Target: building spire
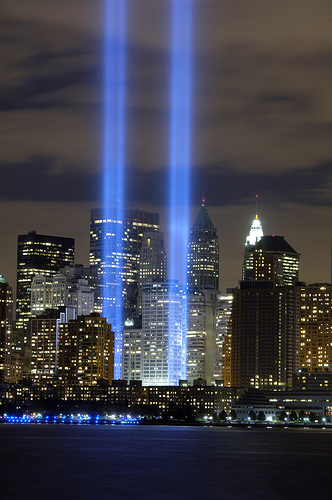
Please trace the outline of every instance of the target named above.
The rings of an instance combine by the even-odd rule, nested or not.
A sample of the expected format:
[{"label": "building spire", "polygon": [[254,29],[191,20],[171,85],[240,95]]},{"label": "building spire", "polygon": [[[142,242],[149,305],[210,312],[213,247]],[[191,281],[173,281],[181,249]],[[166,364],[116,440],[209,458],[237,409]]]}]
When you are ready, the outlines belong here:
[{"label": "building spire", "polygon": [[261,239],[263,235],[263,228],[261,223],[258,217],[258,196],[256,193],[256,212],[255,217],[250,227],[250,231],[248,237],[247,235],[245,245],[246,247],[254,245]]}]

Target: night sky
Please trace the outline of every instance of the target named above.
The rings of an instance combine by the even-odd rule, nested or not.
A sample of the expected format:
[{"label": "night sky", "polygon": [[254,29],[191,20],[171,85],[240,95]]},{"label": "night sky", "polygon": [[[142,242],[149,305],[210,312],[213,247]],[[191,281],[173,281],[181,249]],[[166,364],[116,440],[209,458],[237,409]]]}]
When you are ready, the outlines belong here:
[{"label": "night sky", "polygon": [[[255,213],[255,194],[259,195],[259,216],[266,234],[280,234],[301,254],[300,279],[309,282],[330,282],[332,197],[332,1],[325,0],[193,0],[194,12],[192,179],[192,223],[198,212],[203,189],[209,214],[218,230],[220,246],[220,289],[236,286],[241,274],[245,238]],[[11,285],[15,286],[17,236],[34,229],[39,233],[76,238],[76,262],[88,265],[90,208],[101,206],[103,131],[103,0],[0,0],[0,171],[1,229],[0,271]],[[169,113],[169,55],[170,0],[127,0],[128,16],[126,103],[126,184],[127,206],[160,212],[167,242]]]}]

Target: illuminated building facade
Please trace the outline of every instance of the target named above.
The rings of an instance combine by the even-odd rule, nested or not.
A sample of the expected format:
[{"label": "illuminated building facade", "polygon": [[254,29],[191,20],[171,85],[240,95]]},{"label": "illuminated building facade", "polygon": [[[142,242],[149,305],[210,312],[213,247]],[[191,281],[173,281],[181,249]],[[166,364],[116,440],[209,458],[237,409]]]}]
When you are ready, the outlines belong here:
[{"label": "illuminated building facade", "polygon": [[198,289],[191,289],[187,294],[187,313],[188,317],[187,322],[187,379],[189,384],[193,384],[193,381],[199,378],[206,379],[205,368],[206,342],[206,318],[205,297],[204,293]]},{"label": "illuminated building facade", "polygon": [[136,380],[141,380],[142,354],[142,329],[129,328],[125,326],[123,333],[123,362],[122,379],[127,381]]},{"label": "illuminated building facade", "polygon": [[283,236],[268,235],[270,236],[262,236],[255,245],[247,247],[245,253],[243,269],[244,281],[273,281],[277,286],[294,285],[299,281],[299,262],[300,256],[285,240]]},{"label": "illuminated building facade", "polygon": [[[124,210],[123,217],[123,221],[117,221],[116,218],[105,219],[103,215],[103,210],[94,208],[91,212],[90,229],[90,266],[92,270],[96,270],[100,278],[106,271],[107,263],[104,262],[104,248],[108,240],[114,238],[117,233],[115,225],[119,224],[124,227],[121,232],[123,240],[121,245],[117,250],[117,254],[113,260],[114,269],[113,273],[119,273],[122,281],[122,291],[125,319],[131,318],[135,316],[137,309],[138,288],[139,276],[139,257],[143,240],[143,234],[150,231],[155,231],[159,230],[159,216],[157,213],[134,210]],[[103,302],[103,279],[97,288],[96,298],[97,308],[96,310],[101,311]],[[115,247],[111,245],[110,248]]]},{"label": "illuminated building facade", "polygon": [[25,235],[18,235],[17,268],[17,287],[16,310],[16,319],[19,325],[26,323],[31,314],[31,287],[34,276],[39,275],[45,276],[47,280],[51,281],[51,277],[60,271],[61,268],[74,265],[74,239],[54,236],[40,235],[33,231]]},{"label": "illuminated building facade", "polygon": [[299,367],[309,372],[321,372],[332,371],[332,284],[311,284],[309,285],[300,287],[300,333],[299,356]]},{"label": "illuminated building facade", "polygon": [[177,385],[179,380],[183,379],[182,351],[183,319],[183,290],[176,280],[170,280],[161,283],[143,284],[142,307],[142,356],[141,377],[143,385]]},{"label": "illuminated building facade", "polygon": [[209,385],[213,379],[214,368],[216,352],[216,307],[218,292],[217,290],[193,288],[188,288],[187,293],[187,321],[186,325],[187,337],[187,380],[191,383],[198,378],[204,378]]},{"label": "illuminated building facade", "polygon": [[7,378],[6,373],[10,356],[11,344],[10,340],[11,336],[12,320],[12,291],[5,279],[0,274],[0,383],[4,382]]},{"label": "illuminated building facade", "polygon": [[164,234],[159,231],[150,231],[143,234],[141,250],[139,256],[139,268],[138,305],[139,311],[141,311],[142,305],[142,287],[143,283],[161,282],[165,281],[167,277],[167,262],[166,251],[164,241]]},{"label": "illuminated building facade", "polygon": [[58,312],[54,311],[29,319],[29,325],[31,340],[31,365],[30,372],[31,376],[27,375],[30,378],[37,384],[41,384],[47,380],[53,379],[57,376],[59,347],[59,325],[60,321]]},{"label": "illuminated building facade", "polygon": [[263,232],[263,228],[258,216],[257,212],[251,225],[249,234],[246,238],[245,244],[245,248],[244,261],[242,269],[242,280],[253,278],[253,248],[256,243],[264,236]]},{"label": "illuminated building facade", "polygon": [[114,333],[110,324],[97,313],[85,316],[80,316],[77,318],[61,324],[59,329],[60,337],[59,376],[65,384],[94,385],[101,381],[107,383],[111,383],[113,379],[114,351]]},{"label": "illuminated building facade", "polygon": [[43,275],[34,275],[31,286],[31,315],[39,315],[43,313],[46,309],[50,309],[52,306],[52,286],[51,281],[52,281],[49,277],[47,278]]},{"label": "illuminated building facade", "polygon": [[54,276],[52,286],[52,308],[57,309],[63,306],[74,308],[77,316],[83,315],[87,315],[94,312],[94,292],[92,291],[88,280],[84,278],[75,278],[61,273]]},{"label": "illuminated building facade", "polygon": [[38,275],[34,277],[31,287],[31,315],[37,315],[41,314],[48,309],[58,309],[61,307],[73,307],[76,311],[76,316],[89,314],[94,311],[94,292],[92,291],[88,280],[84,278],[74,278],[65,274],[59,273],[50,279],[43,276]]},{"label": "illuminated building facade", "polygon": [[187,258],[187,285],[190,287],[197,287],[202,289],[206,288],[218,290],[219,286],[219,249],[218,238],[216,229],[213,225],[205,205],[205,200],[203,197],[200,211],[190,231],[190,240],[188,245]]},{"label": "illuminated building facade", "polygon": [[230,368],[231,364],[231,324],[233,296],[231,293],[219,294],[217,298],[216,323],[216,360],[214,370],[214,379],[216,383],[221,383],[226,386],[231,386],[231,372]]}]

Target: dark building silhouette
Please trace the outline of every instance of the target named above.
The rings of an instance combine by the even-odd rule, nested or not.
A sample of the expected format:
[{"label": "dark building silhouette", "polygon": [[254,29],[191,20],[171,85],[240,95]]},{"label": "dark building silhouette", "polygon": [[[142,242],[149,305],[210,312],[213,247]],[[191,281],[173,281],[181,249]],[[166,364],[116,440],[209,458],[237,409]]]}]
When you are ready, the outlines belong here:
[{"label": "dark building silhouette", "polygon": [[300,256],[285,240],[283,236],[269,235],[260,238],[255,245],[246,246],[243,269],[243,280],[260,281],[274,281],[276,285],[293,285],[299,281],[299,262]]},{"label": "dark building silhouette", "polygon": [[230,361],[231,385],[246,389],[250,387],[268,390],[284,390],[292,388],[292,376],[298,367],[299,311],[299,287],[295,285],[298,281],[299,275],[299,255],[285,240],[283,236],[264,236],[254,245],[246,249],[246,254],[250,254],[253,266],[245,280],[240,282],[238,288],[233,290],[231,353]]}]

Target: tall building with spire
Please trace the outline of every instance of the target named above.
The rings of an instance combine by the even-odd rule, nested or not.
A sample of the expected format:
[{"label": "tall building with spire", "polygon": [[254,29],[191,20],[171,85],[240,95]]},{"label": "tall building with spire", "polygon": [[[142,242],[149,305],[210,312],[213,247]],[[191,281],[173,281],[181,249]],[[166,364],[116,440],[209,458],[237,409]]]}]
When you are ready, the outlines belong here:
[{"label": "tall building with spire", "polygon": [[246,238],[245,244],[245,248],[244,261],[242,269],[242,278],[243,280],[252,278],[253,274],[253,252],[252,250],[254,246],[264,235],[263,231],[263,227],[258,217],[257,208],[257,194],[256,197],[256,212],[255,217],[250,227],[249,235]]},{"label": "tall building with spire", "polygon": [[191,229],[188,247],[187,258],[187,286],[192,287],[197,287],[201,289],[207,288],[215,290],[219,290],[219,247],[217,231],[212,222],[206,208],[204,195],[203,197],[200,211]]},{"label": "tall building with spire", "polygon": [[216,307],[219,284],[219,246],[217,232],[206,209],[205,200],[203,196],[200,210],[190,232],[187,256],[187,368],[188,381],[192,382],[196,377],[205,378],[210,384],[213,376],[213,367],[215,362],[216,342]]},{"label": "tall building with spire", "polygon": [[263,236],[252,246],[248,246],[247,253],[252,257],[252,267],[239,284],[238,288],[233,290],[233,297],[231,323],[231,347],[228,371],[230,375],[230,385],[247,389],[251,387],[267,390],[287,390],[292,388],[292,382],[293,373],[298,369],[299,301],[298,288],[297,284],[299,280],[299,255],[285,240],[283,236]]}]

